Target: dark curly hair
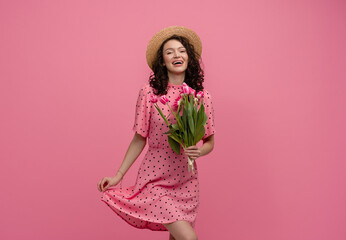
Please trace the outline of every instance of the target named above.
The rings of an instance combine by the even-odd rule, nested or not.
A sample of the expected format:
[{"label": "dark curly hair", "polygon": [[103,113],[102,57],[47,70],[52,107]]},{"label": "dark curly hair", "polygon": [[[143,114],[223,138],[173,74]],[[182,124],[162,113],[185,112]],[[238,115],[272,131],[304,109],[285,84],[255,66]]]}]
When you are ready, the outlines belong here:
[{"label": "dark curly hair", "polygon": [[175,39],[181,42],[184,47],[186,48],[188,56],[188,64],[187,68],[185,72],[185,77],[184,82],[192,88],[196,90],[196,94],[199,91],[203,91],[204,87],[203,88],[204,76],[204,72],[200,65],[198,58],[200,57],[194,49],[194,46],[190,43],[188,39],[182,36],[174,35],[166,39],[162,44],[157,52],[157,58],[153,61],[152,68],[153,72],[149,78],[149,82],[150,86],[154,89],[154,93],[157,95],[163,95],[167,94],[168,79],[167,70],[166,66],[163,65],[164,62],[163,57],[163,47],[166,42],[172,39]]}]

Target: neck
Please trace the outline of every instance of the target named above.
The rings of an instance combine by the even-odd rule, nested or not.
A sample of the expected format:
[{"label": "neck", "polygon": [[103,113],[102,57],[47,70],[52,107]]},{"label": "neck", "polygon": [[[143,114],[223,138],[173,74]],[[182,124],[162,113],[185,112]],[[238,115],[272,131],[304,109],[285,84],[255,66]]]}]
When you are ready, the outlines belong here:
[{"label": "neck", "polygon": [[182,73],[177,73],[177,74],[169,72],[167,73],[168,75],[169,83],[176,85],[180,85],[184,82],[185,76],[185,71]]}]

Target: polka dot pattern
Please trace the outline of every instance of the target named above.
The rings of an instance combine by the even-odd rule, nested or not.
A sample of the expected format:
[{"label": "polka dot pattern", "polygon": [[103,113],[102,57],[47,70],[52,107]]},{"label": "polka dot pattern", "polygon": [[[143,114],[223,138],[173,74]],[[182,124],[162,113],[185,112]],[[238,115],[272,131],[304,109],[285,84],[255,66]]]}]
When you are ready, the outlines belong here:
[{"label": "polka dot pattern", "polygon": [[[187,220],[195,229],[196,217],[199,205],[199,186],[197,161],[194,162],[195,174],[188,172],[187,161],[187,157],[184,155],[182,147],[180,155],[176,154],[170,147],[167,138],[167,134],[162,134],[170,129],[166,124],[150,101],[150,95],[154,92],[148,83],[141,87],[137,100],[133,130],[147,138],[149,147],[140,165],[136,180],[135,185],[127,188],[119,187],[119,184],[108,189],[102,195],[101,200],[107,204],[115,213],[128,223],[136,228],[149,229],[155,231],[168,231],[162,224],[169,223],[179,220]],[[211,95],[204,89],[204,104],[208,118],[206,128],[206,132],[203,139],[215,133],[214,117]],[[181,86],[169,84],[167,95],[170,106],[181,92]],[[165,115],[168,116],[170,112],[168,107],[163,105],[159,102],[158,104]],[[176,122],[172,114],[167,118],[170,123]]]}]

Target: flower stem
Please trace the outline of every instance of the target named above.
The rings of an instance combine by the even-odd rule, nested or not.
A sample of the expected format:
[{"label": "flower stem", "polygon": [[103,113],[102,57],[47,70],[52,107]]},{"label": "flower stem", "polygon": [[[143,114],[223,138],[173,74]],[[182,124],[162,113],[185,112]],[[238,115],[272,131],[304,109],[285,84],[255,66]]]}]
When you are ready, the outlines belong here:
[{"label": "flower stem", "polygon": [[162,117],[169,127],[170,124],[164,115],[157,103],[154,105],[159,112]]}]

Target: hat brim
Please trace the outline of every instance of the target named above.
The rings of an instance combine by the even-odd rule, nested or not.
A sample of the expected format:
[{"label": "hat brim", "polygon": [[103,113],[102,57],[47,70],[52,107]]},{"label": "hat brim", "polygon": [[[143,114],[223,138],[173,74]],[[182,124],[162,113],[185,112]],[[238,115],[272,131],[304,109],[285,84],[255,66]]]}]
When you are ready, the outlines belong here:
[{"label": "hat brim", "polygon": [[182,26],[171,26],[161,30],[154,35],[149,42],[147,46],[146,54],[146,58],[148,66],[152,69],[152,64],[156,57],[157,52],[160,47],[165,40],[175,34],[181,36],[186,37],[194,47],[195,51],[198,55],[199,57],[201,56],[202,48],[202,44],[200,39],[198,35],[192,30],[186,27]]}]

